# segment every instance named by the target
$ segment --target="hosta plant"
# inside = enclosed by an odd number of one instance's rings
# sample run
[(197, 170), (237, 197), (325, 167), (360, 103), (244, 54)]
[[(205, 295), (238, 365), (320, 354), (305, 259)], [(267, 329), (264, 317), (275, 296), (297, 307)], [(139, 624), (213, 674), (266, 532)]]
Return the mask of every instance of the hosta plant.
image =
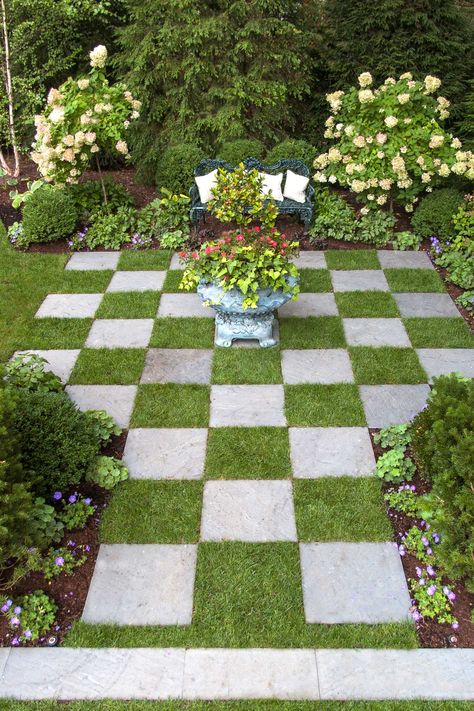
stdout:
[(390, 77), (376, 89), (369, 71), (358, 76), (359, 86), (350, 88), (347, 92), (337, 91), (326, 96), (331, 108), (331, 116), (327, 119), (325, 137), (334, 140), (328, 151), (318, 156), (313, 164), (317, 170), (314, 180), (348, 187), (367, 208), (377, 208), (395, 199), (411, 212), (421, 191), (430, 189), (452, 173), (474, 179), (474, 158), (472, 152), (462, 150), (461, 141), (443, 128), (442, 121), (449, 116), (449, 101), (442, 96), (434, 97), (441, 84), (439, 78), (428, 75), (423, 81), (415, 80), (408, 71), (397, 79)]

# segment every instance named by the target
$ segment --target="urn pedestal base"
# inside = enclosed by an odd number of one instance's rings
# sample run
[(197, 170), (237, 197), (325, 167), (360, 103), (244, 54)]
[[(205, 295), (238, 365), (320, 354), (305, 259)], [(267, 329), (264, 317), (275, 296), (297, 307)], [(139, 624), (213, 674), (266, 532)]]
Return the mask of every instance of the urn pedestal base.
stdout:
[(226, 347), (231, 347), (234, 340), (258, 340), (261, 347), (266, 348), (271, 347), (276, 345), (278, 341), (274, 336), (274, 317), (273, 312), (251, 315), (247, 315), (228, 313), (220, 313), (216, 313), (215, 346)]

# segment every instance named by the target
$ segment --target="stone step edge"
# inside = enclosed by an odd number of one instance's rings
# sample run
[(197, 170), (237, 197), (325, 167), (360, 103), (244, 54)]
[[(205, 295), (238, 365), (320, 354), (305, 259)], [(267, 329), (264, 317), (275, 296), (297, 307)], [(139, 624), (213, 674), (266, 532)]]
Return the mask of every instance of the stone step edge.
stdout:
[(474, 700), (474, 649), (427, 649), (405, 650), (381, 649), (331, 649), (125, 648), (64, 648), (0, 648), (0, 698), (28, 700), (52, 699), (63, 700), (131, 699), (224, 700), (253, 699), (302, 700), (385, 700), (405, 699)]

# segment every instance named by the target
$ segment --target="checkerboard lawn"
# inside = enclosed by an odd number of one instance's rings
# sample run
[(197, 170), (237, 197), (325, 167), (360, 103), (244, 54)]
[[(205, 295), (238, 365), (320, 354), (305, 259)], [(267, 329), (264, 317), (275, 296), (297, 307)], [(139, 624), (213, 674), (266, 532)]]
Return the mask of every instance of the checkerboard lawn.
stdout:
[[(120, 624), (103, 623), (76, 622), (66, 642), (72, 646), (413, 647), (418, 644), (410, 621), (306, 623), (301, 544), (382, 545), (392, 539), (379, 482), (372, 475), (374, 463), (367, 428), (409, 420), (424, 404), (432, 376), (453, 369), (472, 375), (473, 339), (427, 257), (367, 250), (326, 251), (324, 268), (301, 270), (303, 298), (279, 313), (280, 345), (272, 350), (236, 346), (229, 350), (213, 348), (213, 322), (195, 294), (179, 293), (179, 270), (171, 270), (168, 252), (123, 252), (115, 270), (76, 269), (65, 255), (16, 254), (1, 243), (0, 274), (2, 280), (0, 359), (6, 361), (15, 350), (38, 349), (70, 364), (62, 373), (69, 392), (80, 406), (100, 407), (105, 395), (129, 432), (125, 455), (131, 478), (117, 487), (101, 522), (100, 537), (102, 546), (189, 546), (196, 551), (191, 624), (140, 625), (140, 599), (125, 600), (130, 619)], [(336, 589), (345, 591), (351, 584), (348, 571), (338, 563), (330, 573)], [(383, 583), (384, 569), (377, 571)]]

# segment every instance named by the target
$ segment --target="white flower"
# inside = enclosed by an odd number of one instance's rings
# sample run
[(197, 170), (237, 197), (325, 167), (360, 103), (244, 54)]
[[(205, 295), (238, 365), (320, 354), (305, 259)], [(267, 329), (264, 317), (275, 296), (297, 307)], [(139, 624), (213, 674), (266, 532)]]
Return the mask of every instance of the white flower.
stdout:
[(412, 123), (412, 119), (408, 117), (404, 119), (404, 124), (408, 125), (408, 124)]
[(418, 165), (423, 166), (425, 162), (425, 161), (424, 157), (420, 155), (420, 156), (417, 157), (416, 162)]
[(458, 149), (462, 147), (462, 144), (459, 138), (455, 137), (452, 141), (451, 143), (451, 147)]
[(128, 154), (128, 147), (126, 142), (122, 140), (118, 140), (115, 146), (115, 147), (118, 152), (124, 155)]
[(335, 120), (333, 116), (331, 116), (325, 121), (325, 125), (327, 128), (331, 128), (334, 124)]
[(393, 158), (391, 162), (392, 167), (395, 173), (401, 173), (405, 171), (405, 162), (403, 158), (399, 155)]
[(95, 144), (91, 146), (91, 153), (96, 153), (100, 151), (99, 146), (98, 146)]
[(367, 198), (369, 201), (373, 201), (375, 198), (376, 197), (372, 194), (368, 194), (367, 197)]
[(326, 138), (332, 138), (334, 137), (334, 133), (331, 128), (329, 128), (325, 130), (323, 136)]
[(354, 126), (349, 124), (344, 129), (344, 133), (349, 137), (353, 135), (355, 131)]
[(466, 161), (468, 158), (468, 152), (464, 151), (457, 151), (455, 155), (457, 161)]
[(93, 68), (104, 68), (108, 55), (106, 47), (103, 45), (98, 45), (91, 51), (89, 55), (90, 59), (90, 63)]
[[(405, 211), (410, 213), (413, 212), (413, 204), (407, 204), (405, 207)], [(431, 189), (429, 188), (427, 188), (427, 191), (431, 191)]]
[(49, 116), (49, 119), (51, 122), (56, 124), (64, 121), (64, 108), (62, 107), (54, 107)]
[(336, 91), (326, 95), (326, 98), (330, 105), (334, 114), (338, 111), (342, 104), (341, 99), (344, 94), (344, 91)]
[(410, 72), (406, 72), (400, 75), (400, 77), (401, 80), (407, 79), (408, 80), (412, 80), (412, 73)]
[(355, 164), (353, 163), (348, 163), (345, 168), (346, 172), (348, 175), (352, 175), (354, 172), (355, 168)]
[(396, 117), (392, 116), (387, 116), (384, 120), (385, 125), (390, 128), (392, 128), (398, 124), (398, 120)]
[(108, 103), (107, 103), (103, 105), (103, 110), (107, 112), (112, 110), (113, 108), (112, 104)]
[(400, 153), (404, 154), (405, 153), (406, 153), (408, 149), (407, 150), (407, 146), (401, 146), (400, 149)]
[(382, 189), (387, 191), (390, 190), (393, 182), (391, 179), (386, 178), (384, 179), (379, 180), (379, 185)]
[(89, 79), (85, 78), (77, 81), (77, 84), (80, 90), (84, 90), (88, 88), (90, 83)]
[(317, 172), (314, 177), (314, 179), (318, 182), (323, 183), (327, 182), (327, 177), (324, 173), (320, 172)]
[(370, 212), (369, 208), (365, 207), (362, 207), (360, 211), (361, 216), (362, 215), (366, 215)]
[(86, 132), (84, 138), (84, 142), (89, 145), (92, 145), (94, 142), (96, 138), (96, 133), (94, 132)]
[(410, 99), (410, 94), (406, 93), (402, 93), (397, 95), (398, 102), (402, 105), (407, 103)]
[(358, 92), (358, 96), (360, 103), (368, 103), (372, 102), (375, 98), (374, 94), (373, 94), (372, 90), (368, 89), (362, 89)]
[(376, 154), (379, 159), (383, 159), (385, 157), (385, 153), (382, 151), (377, 151), (377, 154)]
[(368, 72), (363, 72), (358, 76), (358, 80), (361, 87), (363, 88), (371, 85), (373, 80), (371, 74)]
[(387, 201), (387, 197), (384, 195), (382, 195), (378, 197), (376, 201), (378, 205), (384, 205)]
[(444, 163), (443, 162), (439, 168), (438, 172), (441, 177), (445, 177), (449, 176), (450, 172), (450, 168), (449, 168), (448, 164)]
[(100, 103), (96, 103), (94, 107), (94, 112), (97, 113), (101, 113), (104, 109), (104, 104)]
[(364, 163), (354, 164), (354, 170), (357, 172), (362, 172), (366, 169), (366, 165)]
[(427, 183), (431, 182), (431, 174), (427, 172), (423, 172), (425, 173), (422, 173), (421, 180), (422, 183)]
[(91, 124), (92, 120), (87, 114), (82, 114), (80, 118), (80, 123), (85, 126)]
[(329, 149), (328, 154), (328, 158), (329, 162), (337, 162), (341, 160), (342, 156), (338, 148), (337, 147), (333, 147)]
[(366, 137), (366, 142), (367, 144), (371, 144), (373, 141), (373, 136), (370, 136), (370, 135)]
[(86, 134), (82, 131), (77, 131), (74, 137), (76, 145), (80, 146), (85, 142), (86, 138)]
[(384, 83), (386, 86), (393, 85), (397, 82), (396, 81), (393, 77), (388, 77), (385, 81)]
[(441, 110), (439, 113), (439, 116), (441, 120), (444, 120), (448, 118), (450, 114), (449, 111), (445, 110)]
[(365, 188), (365, 181), (355, 180), (351, 182), (351, 188), (354, 192), (358, 193), (363, 191)]
[(123, 126), (126, 128), (128, 128), (129, 124), (130, 126), (130, 121), (126, 120), (123, 122)]
[(328, 179), (328, 182), (333, 184), (337, 182), (337, 177), (334, 175), (330, 175)]
[(336, 130), (338, 131), (342, 131), (342, 130), (344, 126), (344, 124), (340, 122), (336, 124)]
[(138, 100), (134, 99), (131, 103), (133, 109), (138, 111), (141, 107), (142, 106), (142, 102)]
[(132, 93), (128, 90), (127, 89), (124, 93), (124, 95), (125, 99), (131, 103), (134, 100), (133, 97)]
[(451, 168), (452, 172), (458, 175), (461, 175), (465, 173), (467, 169), (467, 163), (463, 162), (455, 162)]
[(363, 148), (365, 145), (365, 140), (364, 136), (360, 135), (358, 135), (353, 139), (353, 143), (356, 147)]
[(412, 89), (416, 86), (416, 82), (413, 80), (409, 80), (408, 79), (407, 84), (410, 89)]
[(47, 99), (47, 104), (52, 106), (59, 103), (63, 97), (61, 93), (56, 89), (55, 88), (51, 88), (48, 94)]
[(328, 164), (328, 155), (327, 153), (323, 153), (316, 157), (316, 158), (313, 163), (314, 167), (319, 168), (325, 168)]
[(439, 134), (433, 134), (429, 142), (429, 147), (433, 149), (438, 148), (443, 144), (444, 140), (444, 136)]
[(131, 119), (137, 119), (139, 116), (139, 112), (135, 110), (134, 110), (131, 115)]
[(62, 140), (65, 145), (70, 147), (74, 145), (74, 136), (71, 134), (67, 134)]
[(440, 86), (441, 84), (441, 80), (435, 76), (427, 75), (424, 80), (425, 90), (426, 88), (426, 93), (432, 93), (437, 90)]
[(440, 96), (438, 97), (437, 98), (437, 102), (440, 108), (442, 109), (446, 109), (450, 106), (450, 102), (444, 97)]
[(62, 156), (63, 160), (67, 161), (68, 162), (73, 162), (75, 157), (74, 151), (70, 148), (68, 148), (63, 152)]
[(387, 140), (387, 134), (379, 132), (379, 133), (376, 134), (376, 140), (378, 144), (383, 145)]

